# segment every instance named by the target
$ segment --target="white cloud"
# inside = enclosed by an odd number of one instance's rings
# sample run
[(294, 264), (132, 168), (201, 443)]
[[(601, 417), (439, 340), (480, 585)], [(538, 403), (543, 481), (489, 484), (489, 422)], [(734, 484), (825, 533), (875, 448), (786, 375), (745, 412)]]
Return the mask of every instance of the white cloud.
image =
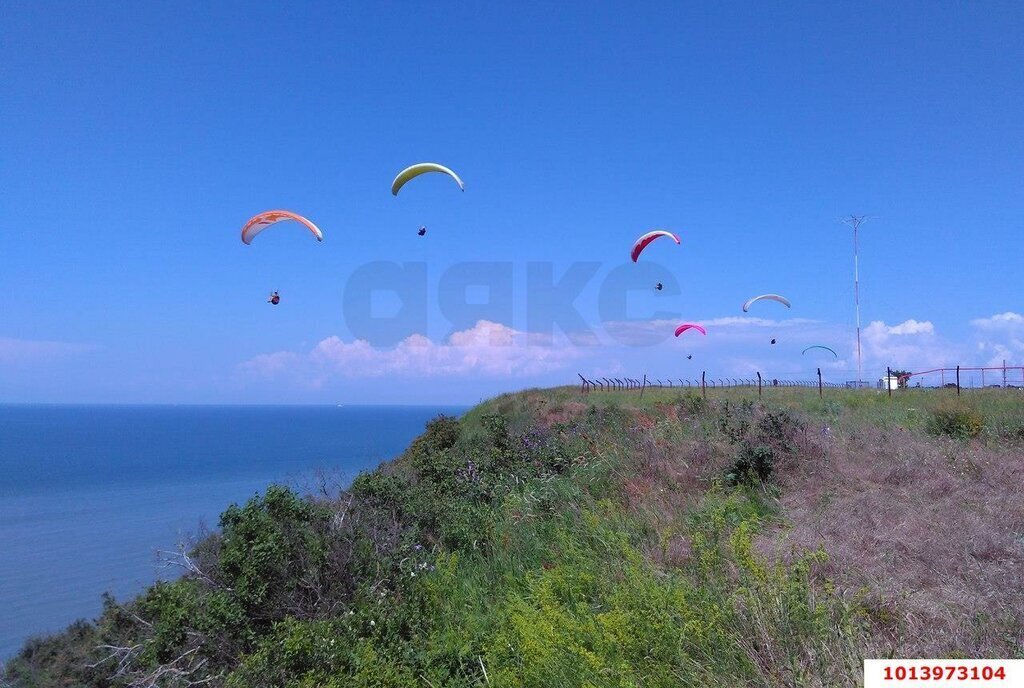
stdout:
[(242, 371), (263, 376), (294, 375), (306, 378), (316, 386), (331, 377), (362, 378), (390, 375), (421, 378), (474, 375), (488, 377), (526, 377), (564, 368), (571, 361), (579, 357), (581, 353), (577, 347), (544, 344), (543, 338), (515, 330), (502, 324), (481, 320), (469, 329), (453, 333), (445, 343), (436, 343), (421, 334), (412, 335), (390, 349), (377, 349), (365, 340), (346, 342), (336, 336), (325, 338), (307, 353), (282, 351), (257, 356), (241, 364)]
[[(934, 334), (934, 325), (929, 321), (918, 321), (913, 319), (909, 319), (897, 325), (886, 328), (888, 335), (897, 335)], [(870, 324), (884, 326), (884, 322), (876, 321)]]
[(811, 324), (817, 324), (818, 321), (802, 318), (797, 318), (777, 320), (753, 317), (735, 316), (728, 316), (724, 317), (714, 318), (701, 322), (706, 326), (742, 328), (747, 327), (772, 328), (801, 326)]
[(1024, 315), (1008, 311), (985, 318), (974, 319), (970, 323), (976, 330), (976, 349), (982, 355), (988, 356), (984, 365), (999, 366), (1004, 360), (1009, 364), (1024, 364)]
[(58, 358), (62, 358), (96, 349), (94, 345), (42, 340), (28, 340), (5, 337), (0, 337), (0, 364), (15, 363), (20, 364), (37, 361), (51, 361)]
[(986, 318), (974, 319), (969, 323), (975, 327), (987, 330), (1009, 330), (1024, 329), (1024, 315), (1008, 311)]
[(910, 319), (896, 325), (889, 326), (883, 321), (872, 321), (862, 332), (862, 341), (864, 357), (871, 365), (905, 367), (913, 370), (955, 364), (958, 358), (955, 347), (936, 336), (934, 325), (929, 321), (919, 321)]

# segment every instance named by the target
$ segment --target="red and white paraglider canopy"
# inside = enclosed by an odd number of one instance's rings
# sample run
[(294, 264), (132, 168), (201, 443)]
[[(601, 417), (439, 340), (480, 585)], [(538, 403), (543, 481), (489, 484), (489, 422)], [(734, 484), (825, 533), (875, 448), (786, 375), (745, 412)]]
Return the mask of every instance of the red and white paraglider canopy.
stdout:
[(678, 236), (665, 230), (654, 230), (639, 237), (634, 244), (631, 251), (631, 260), (636, 263), (642, 251), (652, 242), (661, 237), (670, 237), (676, 244), (680, 244), (680, 240)]

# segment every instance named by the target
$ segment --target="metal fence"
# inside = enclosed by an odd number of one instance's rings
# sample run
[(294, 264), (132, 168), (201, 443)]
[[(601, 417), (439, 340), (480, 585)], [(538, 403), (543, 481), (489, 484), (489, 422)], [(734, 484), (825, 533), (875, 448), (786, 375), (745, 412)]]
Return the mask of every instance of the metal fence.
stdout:
[(680, 378), (676, 377), (652, 378), (645, 374), (641, 377), (588, 377), (578, 372), (581, 393), (634, 390), (640, 393), (649, 388), (700, 389), (705, 396), (708, 389), (731, 388), (757, 388), (760, 396), (764, 387), (794, 387), (817, 388), (822, 395), (825, 389), (876, 388), (887, 391), (891, 397), (893, 391), (910, 388), (955, 388), (959, 395), (963, 389), (993, 388), (1024, 389), (1024, 366), (982, 366), (939, 368), (909, 373), (888, 368), (875, 385), (864, 381), (829, 382), (824, 380), (820, 367), (816, 372), (816, 379), (806, 380), (788, 378), (766, 377), (759, 372), (753, 377), (724, 377), (709, 376), (705, 370), (699, 378)]
[(627, 377), (611, 377), (589, 378), (578, 372), (581, 383), (580, 390), (583, 394), (605, 391), (636, 390), (641, 394), (648, 388), (700, 389), (706, 395), (706, 389), (733, 388), (756, 388), (760, 396), (764, 387), (796, 387), (817, 388), (820, 394), (825, 388), (842, 388), (848, 386), (844, 383), (827, 382), (822, 379), (821, 370), (818, 368), (816, 380), (805, 380), (765, 378), (758, 371), (753, 378), (729, 377), (709, 377), (705, 370), (699, 378), (649, 378), (645, 373), (641, 378)]
[[(689, 379), (683, 378), (648, 378), (644, 376), (640, 378), (587, 378), (579, 374), (582, 391), (605, 391), (650, 388), (699, 388), (703, 386), (710, 388), (758, 387), (759, 382), (758, 378), (718, 378), (710, 377)], [(773, 387), (801, 387), (818, 388), (818, 380), (795, 380), (762, 378), (762, 386)], [(847, 383), (823, 382), (822, 386), (826, 388), (847, 388)]]
[(899, 388), (955, 388), (959, 391), (967, 389), (997, 388), (1012, 389), (1024, 388), (1024, 366), (960, 366), (945, 368), (937, 368), (899, 375)]

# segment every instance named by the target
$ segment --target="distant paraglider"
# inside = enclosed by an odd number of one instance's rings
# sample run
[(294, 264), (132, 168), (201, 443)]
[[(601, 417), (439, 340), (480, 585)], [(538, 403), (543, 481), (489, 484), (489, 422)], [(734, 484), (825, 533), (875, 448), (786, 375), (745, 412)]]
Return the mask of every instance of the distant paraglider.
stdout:
[(663, 290), (663, 284), (660, 282), (658, 282), (655, 287), (655, 289), (659, 291)]
[(418, 236), (424, 236), (427, 232), (427, 230), (425, 226), (421, 226), (417, 232)]
[(770, 344), (775, 345), (776, 343), (776, 339), (774, 338), (772, 338), (770, 342)]
[(451, 177), (458, 185), (461, 190), (465, 190), (464, 184), (458, 175), (452, 170), (438, 163), (426, 162), (412, 165), (399, 172), (392, 184), (392, 194), (397, 196), (400, 190), (407, 182), (416, 177), (429, 172), (437, 172), (445, 174)]
[(687, 360), (692, 360), (692, 354), (688, 355), (687, 356)]
[(313, 222), (302, 216), (287, 210), (272, 210), (255, 215), (246, 222), (241, 231), (241, 239), (246, 245), (250, 244), (253, 238), (269, 226), (284, 221), (295, 221), (305, 226), (319, 241), (323, 241), (323, 233)]
[(802, 354), (805, 354), (809, 351), (813, 349), (821, 349), (830, 352), (838, 360), (838, 355), (834, 350), (829, 347), (821, 345), (812, 345), (803, 350)]
[(752, 298), (745, 302), (742, 307), (743, 312), (747, 312), (752, 304), (758, 301), (765, 300), (771, 300), (782, 304), (788, 308), (792, 307), (790, 301), (784, 297), (776, 294), (763, 294)]
[(273, 291), (268, 299), (268, 303), (274, 305), (278, 305), (280, 301), (280, 297), (278, 291)]
[(654, 230), (640, 236), (633, 245), (631, 252), (631, 260), (636, 263), (642, 251), (652, 242), (661, 237), (670, 237), (676, 244), (680, 244), (680, 240), (678, 236), (665, 230)]
[(706, 336), (706, 330), (701, 326), (697, 324), (687, 323), (683, 323), (678, 326), (675, 330), (675, 336), (678, 337), (684, 332), (691, 329), (694, 329), (700, 332), (701, 334)]

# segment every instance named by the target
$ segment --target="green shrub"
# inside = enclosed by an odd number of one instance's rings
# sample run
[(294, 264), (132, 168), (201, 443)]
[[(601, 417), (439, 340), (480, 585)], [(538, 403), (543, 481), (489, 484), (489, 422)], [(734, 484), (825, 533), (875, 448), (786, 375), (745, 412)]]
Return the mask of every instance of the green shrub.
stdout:
[(325, 548), (315, 524), (328, 518), (325, 509), (301, 498), (285, 486), (270, 486), (263, 497), (254, 497), (243, 508), (233, 504), (221, 516), (220, 525), (223, 533), (220, 556), (219, 574), (224, 584), (231, 589), (235, 598), (254, 616), (275, 618), (279, 605), (287, 606), (287, 599), (310, 568), (316, 569), (323, 563)]
[(441, 414), (428, 422), (424, 433), (413, 442), (413, 448), (420, 448), (428, 452), (435, 452), (447, 449), (455, 445), (460, 437), (460, 424), (458, 418)]
[(491, 445), (500, 451), (505, 451), (509, 449), (511, 444), (511, 437), (507, 418), (499, 414), (490, 414), (483, 416), (482, 421), (483, 425), (487, 432)]
[(704, 413), (708, 407), (708, 402), (703, 396), (690, 391), (680, 395), (675, 402), (680, 415), (698, 415)]
[(947, 402), (942, 404), (932, 411), (927, 425), (929, 432), (939, 435), (944, 435), (960, 439), (967, 439), (979, 436), (984, 426), (984, 418), (980, 413), (961, 403)]
[(354, 480), (349, 491), (354, 497), (369, 508), (386, 511), (403, 510), (410, 490), (410, 486), (406, 479), (377, 470), (370, 472), (362, 472)]
[(779, 409), (767, 412), (758, 420), (756, 432), (756, 440), (760, 443), (765, 444), (781, 452), (791, 452), (794, 448), (797, 434), (803, 427), (802, 423), (787, 409)]
[(775, 453), (771, 447), (766, 445), (759, 445), (753, 446), (744, 442), (735, 460), (727, 473), (726, 478), (730, 485), (755, 482), (768, 483), (772, 477), (775, 466)]

